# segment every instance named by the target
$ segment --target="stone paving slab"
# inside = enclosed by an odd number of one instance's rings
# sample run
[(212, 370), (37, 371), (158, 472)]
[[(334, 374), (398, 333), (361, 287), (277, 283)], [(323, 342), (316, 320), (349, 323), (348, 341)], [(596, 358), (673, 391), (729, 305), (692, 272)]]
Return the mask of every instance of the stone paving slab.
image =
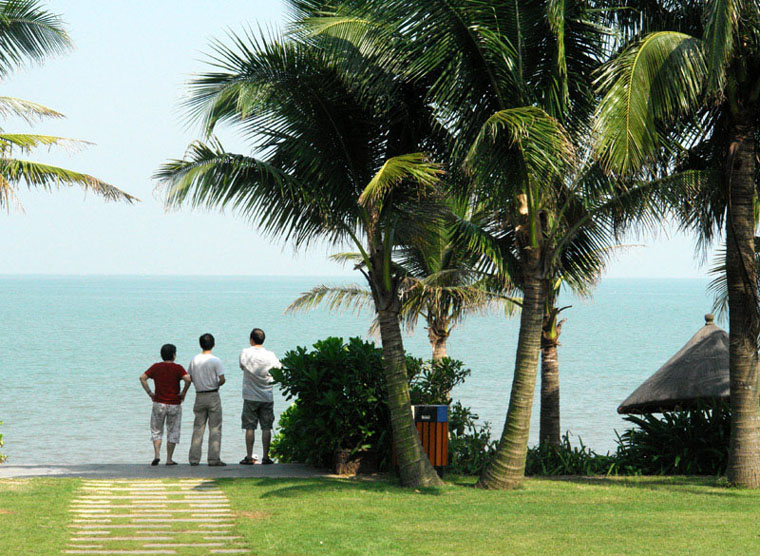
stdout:
[(184, 505), (161, 510), (149, 509), (135, 509), (133, 497), (127, 495), (124, 489), (129, 484), (140, 485), (122, 480), (98, 481), (97, 484), (113, 489), (103, 496), (107, 504), (94, 508), (82, 503), (82, 499), (91, 497), (86, 492), (95, 485), (96, 481), (85, 479), (69, 509), (71, 515), (81, 519), (72, 519), (69, 542), (64, 554), (164, 554), (193, 555), (214, 553), (227, 554), (241, 554), (250, 553), (240, 536), (232, 534), (233, 520), (234, 515), (229, 508), (197, 508), (195, 504), (209, 504), (208, 500), (200, 503), (194, 491), (184, 488), (189, 485), (213, 489), (216, 498), (228, 504), (228, 498), (213, 480), (205, 479), (191, 482), (176, 479), (161, 482), (163, 495), (172, 496), (169, 501)]
[[(254, 465), (247, 466), (231, 463), (224, 467), (210, 467), (206, 465), (192, 466), (185, 464), (174, 466), (139, 464), (101, 464), (79, 465), (0, 465), (0, 479), (35, 477), (73, 477), (93, 479), (175, 479), (182, 478), (203, 479), (226, 478), (302, 478), (339, 477), (306, 465), (295, 464)], [(99, 486), (91, 483), (90, 487)]]

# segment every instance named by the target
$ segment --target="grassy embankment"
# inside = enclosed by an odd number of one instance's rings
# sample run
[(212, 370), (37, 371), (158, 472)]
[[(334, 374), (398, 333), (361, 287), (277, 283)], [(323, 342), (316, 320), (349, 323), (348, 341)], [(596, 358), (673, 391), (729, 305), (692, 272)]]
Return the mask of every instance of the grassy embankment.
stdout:
[[(760, 493), (718, 487), (713, 479), (679, 478), (616, 478), (612, 479), (527, 480), (523, 489), (513, 492), (487, 492), (463, 486), (472, 480), (464, 479), (442, 489), (419, 492), (405, 490), (383, 481), (238, 479), (219, 481), (237, 514), (238, 531), (255, 554), (629, 554), (745, 554), (760, 552), (760, 533), (756, 527), (760, 511)], [(0, 481), (0, 554), (60, 554), (69, 536), (67, 508), (79, 482), (65, 478), (17, 481)]]

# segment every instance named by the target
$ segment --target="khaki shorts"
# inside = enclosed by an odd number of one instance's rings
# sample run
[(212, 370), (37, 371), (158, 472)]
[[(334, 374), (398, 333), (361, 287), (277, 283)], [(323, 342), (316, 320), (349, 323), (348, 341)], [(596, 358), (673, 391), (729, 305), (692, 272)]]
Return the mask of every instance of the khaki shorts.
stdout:
[(242, 415), (242, 429), (249, 430), (255, 430), (260, 422), (261, 430), (270, 430), (273, 428), (274, 420), (273, 402), (267, 402), (244, 400)]
[(154, 402), (153, 405), (150, 424), (152, 441), (158, 440), (162, 438), (164, 429), (164, 423), (166, 423), (167, 435), (167, 441), (176, 444), (180, 443), (181, 417), (182, 412), (181, 405), (177, 404), (166, 404)]

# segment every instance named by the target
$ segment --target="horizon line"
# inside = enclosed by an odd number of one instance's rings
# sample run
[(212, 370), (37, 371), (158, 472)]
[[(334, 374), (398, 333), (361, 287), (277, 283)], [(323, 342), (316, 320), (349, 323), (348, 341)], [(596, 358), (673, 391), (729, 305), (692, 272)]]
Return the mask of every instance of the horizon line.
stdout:
[[(0, 278), (31, 278), (35, 277), (42, 278), (69, 278), (108, 277), (117, 278), (121, 277), (130, 278), (251, 278), (340, 278), (359, 277), (357, 273), (345, 274), (168, 274), (158, 273), (154, 274), (120, 273), (0, 273)], [(709, 277), (691, 276), (612, 276), (601, 278), (599, 282), (607, 280), (709, 280)]]

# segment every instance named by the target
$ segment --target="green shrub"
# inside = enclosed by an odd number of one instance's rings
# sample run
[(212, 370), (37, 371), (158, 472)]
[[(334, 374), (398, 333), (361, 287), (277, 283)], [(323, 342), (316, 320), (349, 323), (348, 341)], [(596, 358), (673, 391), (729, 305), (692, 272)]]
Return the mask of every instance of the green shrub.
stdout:
[(720, 475), (726, 471), (730, 433), (730, 408), (726, 402), (702, 403), (697, 409), (688, 411), (666, 412), (659, 418), (653, 415), (626, 416), (625, 420), (636, 425), (618, 437), (618, 447), (616, 457), (621, 473), (651, 475)]
[(490, 424), (486, 422), (479, 426), (475, 423), (479, 417), (468, 408), (462, 406), (460, 402), (456, 402), (450, 409), (449, 418), (449, 465), (447, 471), (454, 474), (471, 475), (479, 475), (491, 459), (497, 444), (496, 440), (491, 441), (491, 433)]
[(287, 399), (297, 399), (280, 417), (278, 433), (272, 442), (271, 453), (281, 461), (306, 463), (321, 467), (329, 467), (335, 451), (347, 449), (354, 453), (363, 450), (374, 450), (382, 460), (386, 458), (390, 450), (389, 415), (385, 399), (382, 366), (382, 351), (373, 344), (354, 337), (345, 342), (340, 338), (333, 337), (315, 343), (311, 352), (303, 346), (287, 352), (282, 360), (283, 368), (271, 372)]
[(701, 475), (722, 475), (726, 470), (730, 432), (730, 408), (726, 402), (701, 404), (696, 410), (667, 412), (660, 417), (651, 414), (639, 416), (628, 415), (624, 419), (635, 426), (617, 437), (618, 447), (614, 454), (597, 454), (580, 442), (578, 447), (571, 447), (568, 435), (563, 436), (561, 447), (533, 447), (528, 450), (526, 465), (527, 475)]
[(529, 476), (546, 476), (579, 475), (583, 476), (616, 474), (618, 469), (616, 457), (610, 454), (600, 455), (584, 445), (579, 437), (579, 446), (572, 446), (569, 432), (562, 436), (560, 446), (539, 445), (529, 448), (527, 453), (525, 474)]
[[(0, 454), (0, 464), (2, 464), (5, 460), (6, 462), (7, 457), (1, 453)], [(4, 444), (3, 438), (3, 434), (1, 432), (0, 435), (0, 448), (2, 448)], [(4, 423), (0, 421), (0, 426)]]
[(454, 387), (464, 382), (471, 373), (471, 369), (465, 369), (462, 361), (451, 359), (447, 357), (437, 361), (428, 361), (418, 358), (407, 356), (407, 369), (410, 386), (411, 403), (415, 405), (451, 405), (450, 393)]
[[(337, 450), (348, 450), (353, 454), (362, 451), (374, 451), (382, 468), (389, 465), (392, 442), (389, 414), (385, 400), (385, 388), (381, 349), (359, 338), (344, 339), (332, 337), (316, 343), (311, 351), (302, 346), (286, 353), (282, 360), (283, 368), (271, 373), (288, 400), (295, 400), (280, 416), (277, 435), (273, 438), (270, 453), (283, 462), (306, 463), (320, 467), (329, 467)], [(476, 426), (477, 416), (457, 402), (451, 409), (449, 454), (453, 473), (476, 473), (485, 463), (494, 443), (490, 442), (490, 426)], [(450, 404), (449, 392), (471, 374), (461, 361), (446, 358), (438, 363), (407, 356), (407, 366), (410, 378), (410, 393), (413, 404)]]

